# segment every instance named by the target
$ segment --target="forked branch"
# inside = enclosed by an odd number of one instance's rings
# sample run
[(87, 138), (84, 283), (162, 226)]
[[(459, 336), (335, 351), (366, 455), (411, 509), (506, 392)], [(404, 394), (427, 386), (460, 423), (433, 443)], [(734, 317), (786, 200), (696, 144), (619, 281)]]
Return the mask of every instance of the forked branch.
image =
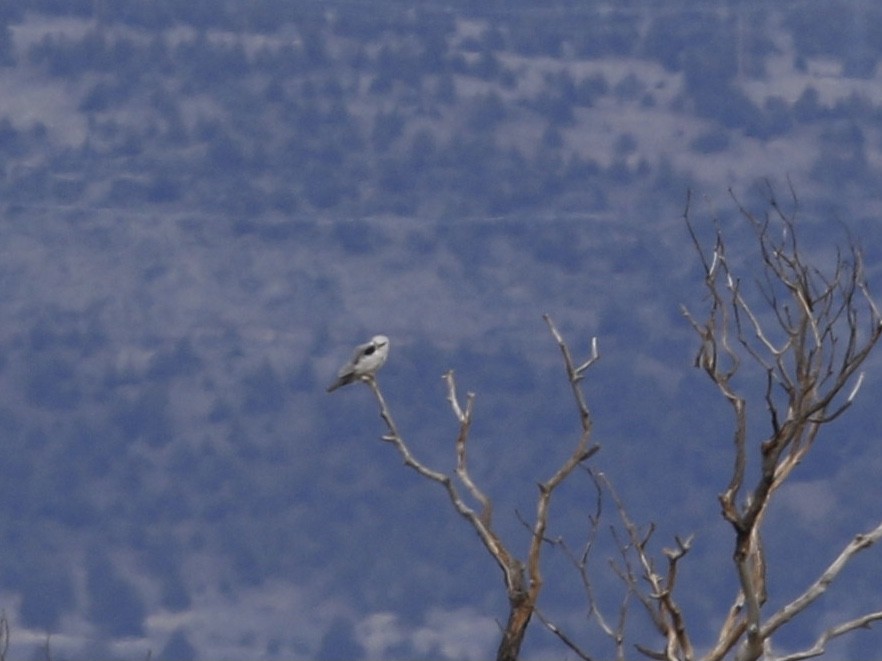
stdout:
[[(378, 401), (381, 417), (387, 425), (388, 433), (383, 436), (382, 440), (392, 443), (400, 453), (406, 465), (424, 477), (440, 484), (444, 487), (455, 510), (472, 525), (487, 550), (496, 561), (503, 572), (508, 589), (516, 589), (522, 582), (522, 569), (520, 563), (510, 555), (502, 542), (489, 525), (484, 523), (481, 517), (465, 503), (453, 479), (447, 475), (429, 468), (415, 458), (400, 433), (380, 389), (376, 378), (372, 377), (366, 380)], [(468, 425), (461, 421), (459, 437), (464, 439), (467, 434)]]
[[(727, 486), (720, 496), (722, 513), (735, 532), (734, 562), (741, 588), (708, 659), (722, 659), (741, 640), (738, 659), (759, 659), (777, 627), (808, 605), (800, 598), (762, 623), (761, 609), (766, 600), (765, 561), (761, 539), (762, 522), (772, 497), (814, 445), (821, 428), (851, 407), (864, 379), (860, 369), (882, 335), (882, 319), (866, 285), (861, 252), (852, 241), (845, 252), (837, 250), (831, 270), (825, 272), (810, 263), (797, 240), (796, 215), (786, 213), (772, 195), (769, 214), (758, 218), (737, 202), (743, 221), (753, 230), (761, 272), (753, 297), (728, 257), (721, 227), (715, 221), (713, 247), (707, 251), (690, 219), (689, 199), (684, 214), (685, 224), (703, 266), (705, 290), (711, 303), (702, 321), (684, 308), (684, 313), (701, 341), (696, 365), (706, 373), (731, 408), (734, 421), (734, 463)], [(763, 400), (771, 432), (756, 444), (749, 442), (747, 431), (748, 399), (736, 389), (734, 379), (747, 362), (764, 375)], [(758, 461), (759, 477), (751, 488), (745, 484), (749, 462)], [(817, 583), (811, 599), (825, 592), (828, 583)], [(755, 297), (768, 309), (760, 314)]]
[[(375, 377), (365, 379), (376, 397), (381, 417), (388, 429), (381, 439), (394, 445), (406, 464), (422, 476), (443, 486), (454, 509), (472, 525), (487, 550), (503, 572), (510, 609), (497, 656), (499, 661), (513, 661), (517, 659), (526, 629), (535, 610), (538, 597), (543, 585), (541, 563), (542, 548), (545, 541), (552, 495), (577, 467), (600, 449), (591, 443), (591, 416), (579, 384), (589, 368), (599, 357), (596, 340), (592, 343), (592, 353), (588, 360), (576, 366), (566, 345), (550, 318), (546, 315), (544, 319), (563, 353), (566, 371), (580, 413), (581, 431), (576, 447), (551, 476), (539, 484), (535, 519), (530, 527), (532, 532), (525, 562), (510, 552), (493, 528), (493, 502), (470, 475), (467, 450), (475, 395), (468, 393), (464, 407), (458, 396), (453, 372), (449, 371), (443, 377), (447, 387), (447, 398), (459, 426), (454, 445), (456, 460), (455, 478), (425, 465), (416, 458), (400, 433)], [(480, 507), (478, 512), (463, 499), (459, 484)]]

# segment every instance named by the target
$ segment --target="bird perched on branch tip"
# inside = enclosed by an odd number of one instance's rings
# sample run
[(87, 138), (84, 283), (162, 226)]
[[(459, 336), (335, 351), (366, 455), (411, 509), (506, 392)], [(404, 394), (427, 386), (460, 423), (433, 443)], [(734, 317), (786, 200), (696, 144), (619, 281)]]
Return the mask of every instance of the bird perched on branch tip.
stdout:
[(356, 381), (370, 379), (385, 362), (388, 356), (390, 346), (388, 337), (381, 335), (376, 335), (368, 342), (358, 346), (349, 362), (338, 371), (337, 379), (327, 388), (327, 392), (332, 392), (338, 388)]

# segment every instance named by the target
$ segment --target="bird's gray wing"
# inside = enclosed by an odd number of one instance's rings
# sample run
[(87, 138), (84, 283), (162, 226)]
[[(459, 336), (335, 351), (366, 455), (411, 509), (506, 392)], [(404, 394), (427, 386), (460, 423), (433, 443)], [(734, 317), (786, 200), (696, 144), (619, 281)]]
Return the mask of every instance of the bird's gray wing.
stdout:
[(337, 389), (352, 382), (352, 374), (340, 375), (335, 382), (328, 386), (326, 390), (328, 393), (332, 392)]
[(372, 347), (372, 342), (367, 342), (356, 347), (352, 356), (351, 360), (338, 371), (338, 378), (342, 378), (351, 375), (354, 371), (354, 369), (368, 348)]

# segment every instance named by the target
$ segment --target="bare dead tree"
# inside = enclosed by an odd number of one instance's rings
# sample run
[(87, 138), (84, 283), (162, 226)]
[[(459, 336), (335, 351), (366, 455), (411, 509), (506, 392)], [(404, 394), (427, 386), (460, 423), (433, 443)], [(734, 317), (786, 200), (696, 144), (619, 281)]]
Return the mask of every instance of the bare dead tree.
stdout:
[[(522, 559), (513, 553), (494, 528), (492, 500), (475, 482), (469, 472), (467, 448), (475, 395), (467, 393), (464, 408), (458, 396), (453, 372), (449, 371), (443, 377), (447, 386), (447, 399), (460, 427), (454, 443), (456, 466), (454, 476), (435, 470), (416, 459), (397, 427), (376, 379), (370, 376), (365, 379), (376, 397), (387, 432), (381, 439), (394, 445), (406, 465), (428, 480), (438, 483), (444, 488), (453, 507), (474, 528), (485, 548), (501, 569), (509, 604), (509, 612), (497, 653), (497, 661), (515, 661), (518, 657), (527, 628), (535, 611), (538, 598), (543, 586), (541, 558), (546, 536), (551, 500), (555, 491), (576, 469), (600, 449), (591, 439), (592, 420), (580, 384), (587, 371), (599, 358), (596, 340), (592, 343), (591, 356), (579, 365), (575, 363), (565, 342), (551, 319), (546, 315), (545, 320), (562, 353), (570, 386), (579, 411), (581, 432), (572, 452), (549, 478), (539, 483), (535, 518), (531, 524), (531, 538), (525, 555)], [(474, 501), (476, 506), (468, 505), (461, 489)]]
[[(856, 534), (815, 581), (786, 605), (765, 617), (762, 610), (766, 600), (766, 561), (762, 544), (763, 519), (775, 494), (811, 450), (821, 429), (852, 406), (863, 382), (861, 368), (882, 335), (882, 317), (868, 291), (861, 252), (853, 242), (837, 254), (826, 272), (812, 264), (798, 242), (795, 216), (784, 212), (772, 195), (768, 213), (760, 218), (738, 204), (741, 219), (752, 231), (760, 259), (746, 268), (759, 275), (752, 297), (729, 257), (725, 236), (718, 222), (711, 247), (703, 245), (691, 219), (689, 200), (684, 213), (685, 223), (702, 266), (709, 306), (701, 320), (684, 307), (683, 312), (701, 341), (695, 365), (704, 371), (733, 411), (733, 467), (719, 499), (723, 516), (734, 532), (733, 567), (740, 585), (714, 643), (702, 658), (714, 661), (733, 655), (739, 661), (775, 658), (770, 644), (774, 633), (823, 596), (852, 558), (882, 538), (882, 523), (867, 532)], [(691, 548), (692, 538), (675, 538), (676, 546), (661, 551), (666, 561), (660, 570), (647, 548), (655, 528), (637, 526), (606, 476), (591, 473), (598, 493), (596, 510), (590, 518), (588, 540), (580, 555), (571, 551), (564, 540), (554, 540), (578, 571), (588, 603), (588, 616), (615, 643), (616, 659), (625, 659), (624, 633), (630, 598), (640, 604), (665, 643), (655, 649), (637, 643), (634, 648), (647, 658), (669, 661), (695, 659), (695, 652), (683, 613), (674, 597), (679, 565)], [(611, 566), (626, 588), (615, 626), (600, 610), (588, 564), (599, 532), (604, 492), (612, 497), (619, 519), (609, 527), (620, 556)], [(870, 612), (825, 629), (810, 648), (782, 657), (788, 661), (820, 656), (830, 640), (882, 620), (882, 610)], [(757, 392), (770, 429), (766, 438), (750, 439), (747, 423), (749, 396)], [(592, 658), (569, 634), (543, 616), (540, 621), (581, 659)], [(756, 466), (756, 483), (748, 483), (749, 465)], [(751, 374), (760, 374), (759, 389), (749, 381)]]
[[(706, 313), (699, 317), (684, 307), (683, 313), (701, 341), (694, 365), (704, 371), (729, 407), (733, 415), (732, 469), (719, 500), (722, 514), (733, 530), (733, 569), (740, 585), (714, 642), (702, 659), (716, 661), (732, 655), (739, 661), (773, 658), (771, 636), (825, 594), (852, 558), (882, 539), (882, 524), (854, 536), (825, 570), (800, 594), (773, 613), (762, 613), (766, 600), (766, 560), (762, 543), (763, 521), (774, 496), (813, 447), (821, 430), (852, 406), (863, 382), (861, 369), (882, 335), (882, 317), (867, 288), (860, 249), (851, 241), (826, 271), (812, 264), (798, 242), (795, 216), (784, 212), (772, 196), (769, 212), (759, 218), (739, 204), (741, 218), (753, 232), (760, 260), (748, 266), (751, 273), (758, 273), (753, 296), (736, 272), (738, 264), (729, 258), (724, 232), (716, 221), (714, 240), (706, 247), (692, 222), (689, 200), (683, 217), (703, 270), (703, 282), (709, 301)], [(663, 549), (658, 563), (648, 548), (656, 526), (636, 524), (608, 478), (585, 464), (600, 448), (591, 440), (592, 420), (580, 382), (599, 356), (595, 337), (589, 358), (578, 365), (550, 317), (544, 319), (561, 352), (582, 430), (573, 450), (552, 476), (539, 484), (535, 518), (522, 521), (531, 532), (527, 553), (519, 558), (499, 536), (494, 526), (492, 500), (470, 475), (467, 450), (475, 396), (470, 392), (462, 405), (452, 371), (444, 375), (449, 403), (459, 425), (453, 446), (457, 465), (452, 475), (435, 470), (417, 460), (399, 431), (374, 376), (364, 378), (375, 394), (387, 431), (381, 438), (395, 447), (408, 467), (444, 488), (455, 511), (468, 521), (502, 572), (510, 609), (496, 659), (510, 661), (517, 659), (529, 623), (534, 614), (546, 628), (583, 661), (596, 657), (539, 610), (537, 602), (543, 585), (541, 562), (543, 546), (549, 545), (561, 550), (578, 572), (588, 603), (588, 617), (614, 645), (616, 659), (626, 659), (625, 626), (632, 604), (639, 604), (664, 642), (657, 648), (639, 644), (632, 646), (645, 657), (667, 661), (693, 660), (696, 654), (686, 619), (674, 594), (681, 564), (691, 549), (692, 537), (674, 537), (675, 546)], [(586, 470), (596, 489), (596, 507), (589, 517), (588, 541), (578, 553), (563, 540), (546, 535), (552, 494), (579, 468)], [(619, 556), (608, 564), (625, 588), (615, 617), (605, 614), (596, 595), (590, 560), (599, 533), (606, 495), (614, 502), (618, 522), (608, 527)], [(882, 619), (881, 609), (826, 628), (810, 648), (781, 658), (789, 661), (819, 656), (831, 640)], [(764, 438), (752, 439), (747, 422), (748, 409), (758, 402), (746, 395), (756, 393), (770, 429)], [(750, 386), (750, 375), (760, 374), (759, 389)]]
[[(810, 263), (799, 245), (795, 214), (784, 212), (772, 194), (768, 212), (759, 218), (737, 202), (741, 217), (752, 228), (759, 251), (757, 289), (763, 310), (758, 307), (730, 260), (722, 231), (718, 223), (712, 247), (703, 245), (692, 222), (688, 200), (684, 218), (703, 269), (709, 308), (701, 320), (684, 308), (683, 312), (702, 342), (695, 362), (708, 376), (732, 410), (734, 424), (732, 469), (727, 486), (719, 498), (724, 519), (730, 523), (735, 535), (733, 559), (740, 586), (716, 642), (705, 658), (716, 661), (737, 648), (736, 659), (749, 661), (771, 652), (771, 635), (822, 595), (850, 558), (882, 537), (882, 525), (853, 539), (821, 577), (801, 595), (773, 614), (763, 617), (762, 608), (766, 600), (766, 563), (762, 543), (762, 524), (772, 498), (813, 447), (821, 429), (851, 407), (863, 381), (862, 366), (882, 334), (882, 318), (868, 291), (860, 249), (852, 242), (836, 255), (831, 269), (824, 271)], [(748, 437), (748, 399), (735, 384), (735, 376), (745, 372), (747, 364), (763, 375), (763, 405), (771, 430), (758, 444)], [(882, 618), (882, 613), (871, 613), (828, 630), (810, 651), (789, 658), (807, 658), (821, 652), (827, 640)], [(750, 460), (758, 462), (759, 479), (752, 485), (746, 484)], [(681, 658), (690, 658), (685, 649), (680, 649)]]

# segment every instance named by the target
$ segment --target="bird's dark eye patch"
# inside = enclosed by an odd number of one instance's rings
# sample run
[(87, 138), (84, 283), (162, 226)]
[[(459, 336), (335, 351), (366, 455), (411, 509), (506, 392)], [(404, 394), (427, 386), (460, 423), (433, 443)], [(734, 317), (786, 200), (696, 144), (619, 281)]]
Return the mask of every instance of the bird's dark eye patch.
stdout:
[(363, 355), (368, 356), (372, 355), (376, 350), (375, 346), (371, 345), (364, 350)]

